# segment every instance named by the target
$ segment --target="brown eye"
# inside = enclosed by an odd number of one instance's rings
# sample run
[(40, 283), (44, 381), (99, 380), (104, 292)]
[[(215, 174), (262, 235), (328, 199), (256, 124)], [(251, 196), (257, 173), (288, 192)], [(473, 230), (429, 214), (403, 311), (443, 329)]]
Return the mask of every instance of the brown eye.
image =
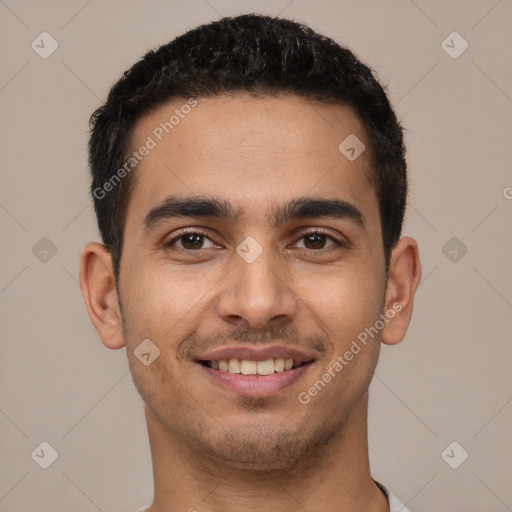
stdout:
[(320, 249), (324, 247), (325, 245), (326, 240), (326, 236), (324, 235), (313, 233), (314, 234), (309, 234), (304, 237), (305, 242), (305, 246), (309, 249)]
[(304, 240), (304, 245), (306, 249), (313, 250), (320, 250), (326, 248), (326, 242), (330, 239), (332, 242), (327, 248), (337, 245), (343, 245), (332, 237), (328, 235), (321, 232), (311, 232), (301, 237), (300, 240)]
[[(207, 248), (205, 245), (206, 241), (210, 242), (210, 247), (214, 247), (213, 242), (206, 235), (199, 232), (188, 232), (176, 237), (165, 244), (165, 247), (172, 247), (176, 246), (181, 249), (192, 251)], [(181, 246), (175, 243), (181, 240)]]
[(188, 234), (179, 238), (183, 240), (182, 244), (185, 249), (198, 249), (202, 248), (203, 243), (204, 239), (203, 235), (197, 234)]

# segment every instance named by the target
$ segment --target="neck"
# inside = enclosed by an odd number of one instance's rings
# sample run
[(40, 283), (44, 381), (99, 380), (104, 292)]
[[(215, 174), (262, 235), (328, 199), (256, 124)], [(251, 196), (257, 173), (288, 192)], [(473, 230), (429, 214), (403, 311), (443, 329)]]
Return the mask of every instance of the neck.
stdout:
[(154, 500), (149, 512), (174, 512), (183, 511), (212, 512), (217, 511), (232, 512), (294, 512), (299, 509), (315, 512), (352, 512), (362, 510), (369, 512), (389, 512), (389, 505), (386, 498), (371, 477), (368, 458), (367, 421), (368, 394), (366, 393), (353, 410), (335, 437), (325, 446), (308, 458), (283, 471), (273, 472), (242, 469), (227, 465), (223, 462), (199, 455), (165, 428), (156, 416), (146, 406), (146, 415), (153, 465), (154, 487)]

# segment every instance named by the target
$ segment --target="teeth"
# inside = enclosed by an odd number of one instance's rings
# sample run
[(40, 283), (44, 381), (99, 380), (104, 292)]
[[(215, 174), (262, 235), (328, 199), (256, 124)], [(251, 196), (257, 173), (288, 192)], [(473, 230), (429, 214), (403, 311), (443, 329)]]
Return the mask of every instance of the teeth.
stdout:
[(245, 375), (255, 375), (257, 372), (257, 367), (258, 363), (256, 361), (242, 360), (241, 363), (240, 367), (241, 369), (241, 373)]
[(263, 361), (259, 361), (257, 364), (257, 374), (262, 375), (270, 375), (274, 373), (275, 366), (274, 359), (270, 359)]
[(241, 361), (238, 359), (230, 359), (229, 362), (229, 370), (228, 368), (229, 373), (234, 373), (236, 374), (241, 373)]
[(262, 361), (257, 361), (234, 359), (214, 361), (210, 361), (208, 364), (211, 368), (230, 373), (248, 375), (259, 375), (264, 376), (273, 374), (275, 372), (281, 372), (285, 370), (291, 370), (294, 366), (294, 359), (275, 358)]
[(280, 372), (284, 371), (285, 366), (285, 362), (284, 358), (276, 358), (274, 361), (274, 369), (276, 372)]

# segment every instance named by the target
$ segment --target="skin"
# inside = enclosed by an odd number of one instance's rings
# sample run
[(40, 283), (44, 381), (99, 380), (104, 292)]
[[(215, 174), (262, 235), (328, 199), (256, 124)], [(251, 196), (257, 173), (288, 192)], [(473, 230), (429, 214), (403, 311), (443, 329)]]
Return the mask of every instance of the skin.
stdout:
[[(82, 256), (80, 281), (88, 313), (106, 348), (126, 348), (133, 379), (144, 401), (153, 465), (155, 492), (151, 512), (197, 511), (353, 512), (361, 510), (376, 512), (390, 511), (387, 499), (371, 478), (368, 457), (367, 426), (368, 388), (378, 360), (381, 342), (393, 345), (402, 341), (410, 321), (421, 269), (417, 243), (413, 238), (403, 236), (393, 249), (388, 275), (385, 270), (380, 219), (375, 189), (367, 178), (370, 160), (368, 139), (361, 121), (349, 107), (327, 105), (291, 96), (258, 98), (240, 94), (199, 100), (197, 106), (138, 164), (136, 178), (128, 206), (117, 296), (110, 254), (98, 243), (87, 244)], [(316, 359), (301, 379), (271, 397), (244, 398), (216, 384), (193, 359), (200, 351), (243, 342), (250, 344), (276, 343), (314, 350)], [(210, 218), (181, 217), (162, 220), (146, 233), (143, 218), (169, 196), (215, 196), (242, 210), (235, 222)], [(346, 200), (362, 212), (364, 227), (349, 219), (314, 218), (296, 219), (277, 227), (265, 214), (271, 207), (305, 195)], [(349, 349), (352, 341), (398, 303), (402, 308), (306, 406), (298, 401), (298, 394), (309, 389)], [(140, 148), (158, 124), (168, 119), (186, 101), (174, 100), (137, 121), (132, 139), (132, 148)], [(352, 163), (339, 152), (338, 144), (352, 133), (365, 143), (367, 150)], [(134, 356), (135, 348), (147, 337), (159, 348), (160, 356), (147, 367)], [(264, 251), (250, 264), (235, 249), (248, 235), (255, 239)], [(181, 228), (201, 228), (208, 236), (198, 240), (177, 239), (171, 247), (163, 245), (179, 236)], [(305, 232), (323, 228), (329, 235), (308, 243)]]

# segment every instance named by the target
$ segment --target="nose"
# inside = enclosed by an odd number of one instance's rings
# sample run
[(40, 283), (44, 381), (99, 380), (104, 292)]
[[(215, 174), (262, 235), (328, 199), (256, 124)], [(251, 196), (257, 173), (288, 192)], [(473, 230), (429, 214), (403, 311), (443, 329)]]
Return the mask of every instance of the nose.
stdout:
[(254, 329), (263, 329), (271, 323), (284, 323), (295, 317), (298, 309), (299, 301), (288, 282), (286, 269), (282, 268), (285, 263), (277, 261), (268, 248), (256, 260), (249, 263), (236, 254), (233, 255), (232, 269), (222, 281), (222, 286), (216, 301), (217, 314), (225, 321), (237, 325), (243, 323)]

